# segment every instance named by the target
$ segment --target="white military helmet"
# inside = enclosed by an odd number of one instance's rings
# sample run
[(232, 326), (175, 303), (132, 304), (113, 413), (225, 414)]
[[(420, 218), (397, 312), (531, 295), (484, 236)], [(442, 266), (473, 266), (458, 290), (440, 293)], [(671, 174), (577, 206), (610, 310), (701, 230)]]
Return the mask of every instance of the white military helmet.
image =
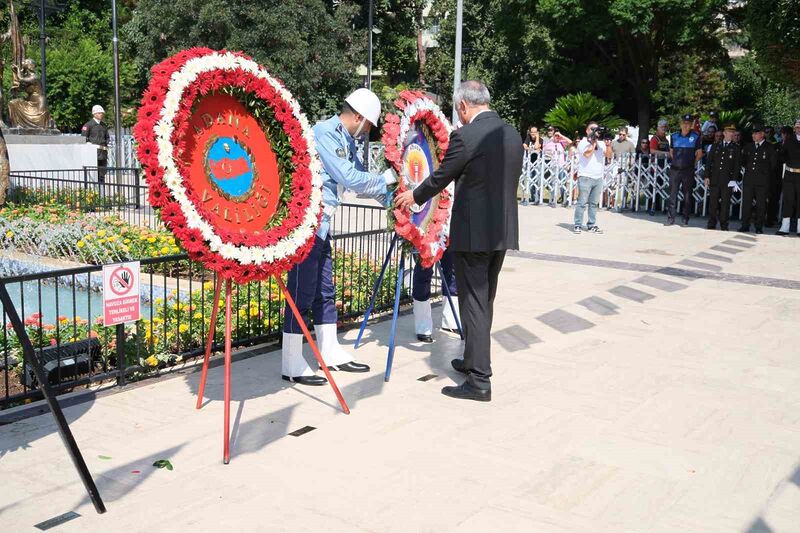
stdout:
[(105, 112), (104, 108), (100, 105), (94, 105), (92, 108), (92, 113), (93, 115), (97, 113), (105, 113)]
[(379, 98), (371, 91), (365, 88), (359, 88), (349, 95), (345, 100), (353, 110), (360, 114), (374, 126), (378, 126), (381, 110), (381, 104)]

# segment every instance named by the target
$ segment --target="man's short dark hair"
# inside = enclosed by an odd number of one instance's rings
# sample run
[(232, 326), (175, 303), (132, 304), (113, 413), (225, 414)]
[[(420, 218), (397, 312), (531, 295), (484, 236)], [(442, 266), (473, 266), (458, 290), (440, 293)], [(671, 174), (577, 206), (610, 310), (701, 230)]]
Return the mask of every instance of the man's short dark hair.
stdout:
[(342, 113), (358, 114), (350, 105), (349, 103), (345, 102), (344, 102), (342, 106)]

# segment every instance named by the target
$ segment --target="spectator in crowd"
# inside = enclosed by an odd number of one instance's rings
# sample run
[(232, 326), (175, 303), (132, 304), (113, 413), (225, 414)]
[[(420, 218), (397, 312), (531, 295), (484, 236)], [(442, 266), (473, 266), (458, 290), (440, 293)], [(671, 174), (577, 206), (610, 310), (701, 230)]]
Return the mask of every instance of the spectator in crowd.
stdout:
[(766, 126), (764, 130), (766, 142), (772, 145), (776, 153), (776, 164), (773, 172), (768, 181), (767, 194), (767, 211), (764, 226), (769, 228), (777, 225), (780, 209), (780, 198), (782, 187), (783, 166), (779, 158), (778, 154), (781, 144), (779, 141), (780, 133), (776, 135), (774, 127)]
[(783, 126), (780, 130), (780, 135), (778, 141), (781, 145), (785, 143), (785, 142), (793, 133), (792, 128), (788, 126)]
[(701, 133), (706, 133), (708, 128), (713, 125), (718, 131), (720, 130), (719, 125), (719, 120), (717, 111), (712, 111), (709, 115), (709, 119), (704, 122), (701, 129)]
[(657, 128), (656, 132), (650, 140), (650, 154), (665, 156), (669, 154), (670, 148), (667, 132), (668, 122), (664, 119), (660, 119), (657, 124)]
[(107, 125), (103, 120), (105, 112), (102, 106), (98, 105), (93, 105), (92, 110), (93, 118), (86, 123), (82, 128), (82, 134), (85, 138), (87, 143), (94, 144), (97, 148), (98, 183), (104, 183), (107, 170), (107, 165), (108, 147), (110, 136)]
[(733, 142), (736, 143), (741, 149), (742, 147), (742, 136), (741, 132), (737, 128), (735, 132), (734, 131)]
[(550, 206), (554, 208), (557, 207), (559, 193), (561, 195), (563, 204), (566, 208), (568, 201), (566, 193), (566, 183), (567, 177), (566, 165), (567, 151), (572, 143), (570, 139), (560, 133), (557, 129), (551, 127), (548, 129), (549, 137), (543, 146), (542, 153), (545, 160), (548, 164), (550, 168), (551, 176), (555, 175), (555, 181), (553, 184), (553, 196), (550, 201)]
[(549, 125), (546, 130), (546, 136), (543, 137), (543, 145), (546, 144), (549, 140), (553, 138), (557, 129), (553, 126)]
[(717, 130), (714, 136), (714, 144), (718, 144), (724, 141), (724, 132), (721, 130)]
[(702, 145), (703, 143), (704, 152), (708, 153), (707, 152), (711, 145), (714, 144), (717, 130), (716, 126), (712, 125), (703, 133), (703, 138)]
[[(787, 132), (783, 137), (783, 143), (780, 148), (781, 161), (784, 165), (782, 220), (781, 226), (777, 232), (778, 235), (789, 235), (791, 218), (797, 218), (797, 209), (800, 209), (800, 117), (795, 122), (793, 132)], [(800, 225), (798, 225), (798, 234), (800, 234)]]
[(775, 131), (773, 127), (771, 126), (764, 126), (764, 129), (765, 141), (770, 143), (771, 144), (775, 145), (776, 141), (775, 136)]
[(733, 142), (736, 127), (732, 124), (727, 124), (724, 129), (724, 139), (722, 143), (713, 145), (709, 154), (704, 176), (705, 185), (709, 189), (708, 200), (709, 212), (708, 229), (716, 229), (718, 220), (721, 231), (727, 231), (730, 208), (730, 200), (732, 191), (740, 177), (740, 162), (741, 154), (740, 147)]
[(670, 139), (671, 151), (671, 165), (669, 170), (670, 182), (670, 197), (669, 195), (667, 226), (673, 225), (675, 221), (678, 193), (679, 189), (683, 190), (682, 221), (684, 226), (688, 225), (689, 219), (689, 209), (695, 180), (694, 173), (696, 164), (702, 157), (701, 135), (692, 129), (693, 118), (691, 114), (687, 114), (682, 117), (680, 132), (673, 133)]
[(636, 151), (633, 143), (628, 138), (628, 127), (620, 127), (617, 138), (612, 143), (612, 149), (613, 155), (618, 157), (624, 154), (634, 155)]
[(586, 136), (578, 144), (578, 183), (579, 195), (574, 214), (574, 233), (578, 234), (582, 231), (584, 211), (588, 203), (588, 217), (587, 232), (592, 233), (602, 233), (601, 229), (596, 225), (596, 215), (602, 193), (605, 159), (613, 156), (610, 139), (603, 140), (598, 137), (598, 123), (590, 122), (586, 129)]
[(650, 156), (650, 144), (648, 139), (643, 138), (639, 140), (639, 144), (636, 148), (636, 154), (640, 156)]
[(523, 147), (530, 154), (531, 162), (533, 162), (537, 160), (542, 149), (543, 143), (538, 130), (537, 126), (531, 126), (528, 131)]
[[(650, 155), (650, 142), (646, 137), (642, 137), (639, 141), (636, 150), (637, 159), (639, 160), (640, 168), (644, 170), (649, 168), (651, 160)], [(651, 198), (651, 202), (648, 209), (648, 213), (651, 217), (655, 215), (654, 197), (655, 191), (655, 185), (653, 184), (649, 189), (649, 193)]]
[(692, 130), (693, 130), (702, 135), (703, 134), (701, 126), (700, 119), (699, 115), (695, 114), (694, 119), (692, 125)]
[(617, 167), (618, 180), (619, 184), (618, 195), (609, 195), (609, 200), (607, 204), (609, 208), (617, 207), (616, 204), (618, 197), (623, 200), (619, 193), (624, 194), (627, 180), (627, 173), (633, 168), (635, 161), (636, 147), (628, 138), (628, 128), (623, 126), (619, 129), (617, 137), (612, 142), (612, 151)]
[(770, 182), (775, 173), (775, 169), (777, 165), (777, 153), (775, 147), (770, 143), (765, 141), (765, 135), (764, 130), (760, 124), (754, 124), (752, 132), (752, 144), (748, 143), (742, 150), (741, 160), (745, 171), (743, 179), (742, 214), (742, 224), (738, 231), (743, 232), (749, 232), (752, 213), (752, 205), (754, 197), (756, 202), (756, 216), (754, 222), (756, 234), (763, 233), (763, 227), (766, 215), (767, 197)]

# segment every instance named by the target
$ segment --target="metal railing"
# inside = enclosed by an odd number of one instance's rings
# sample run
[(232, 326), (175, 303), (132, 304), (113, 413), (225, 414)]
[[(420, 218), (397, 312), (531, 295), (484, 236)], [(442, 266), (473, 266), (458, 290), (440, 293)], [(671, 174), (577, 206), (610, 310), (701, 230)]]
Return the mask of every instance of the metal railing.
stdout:
[[(215, 275), (181, 254), (163, 257), (142, 259), (141, 291), (142, 319), (130, 325), (106, 328), (102, 326), (102, 265), (95, 265), (0, 278), (9, 292), (15, 308), (24, 321), (26, 330), (40, 361), (51, 357), (50, 374), (53, 389), (59, 393), (99, 382), (121, 385), (133, 378), (146, 377), (178, 362), (201, 354), (210, 321)], [(393, 235), (386, 232), (386, 211), (379, 207), (343, 203), (332, 220), (336, 301), (340, 322), (352, 322), (363, 316)], [(283, 299), (274, 280), (237, 286), (234, 295), (233, 340), (235, 347), (279, 340), (283, 320)], [(0, 334), (0, 409), (42, 397), (15, 332), (10, 326), (3, 306), (2, 330)], [(395, 251), (386, 276), (380, 287), (375, 307), (377, 312), (389, 311), (393, 305), (399, 252)], [(57, 355), (89, 339), (95, 339), (100, 347), (82, 358)], [(403, 283), (402, 298), (404, 303), (410, 303), (411, 277), (409, 272)], [(221, 315), (217, 327), (216, 348), (221, 348), (223, 327)], [(439, 277), (434, 275), (432, 291), (438, 295), (440, 288)]]
[[(669, 158), (662, 155), (624, 154), (613, 158), (604, 166), (604, 188), (600, 206), (619, 210), (644, 211), (653, 212), (666, 210), (670, 193)], [(578, 154), (570, 154), (562, 160), (544, 155), (527, 151), (523, 160), (523, 168), (519, 180), (520, 188), (519, 195), (524, 205), (531, 203), (538, 204), (559, 202), (565, 205), (573, 205), (577, 197)], [(708, 208), (708, 191), (703, 179), (704, 166), (701, 161), (695, 168), (695, 182), (692, 192), (692, 204), (689, 209), (696, 215), (706, 216)], [(738, 191), (732, 192), (730, 209), (732, 216), (741, 218), (742, 199), (740, 178)], [(678, 192), (678, 210), (684, 201), (683, 194)]]

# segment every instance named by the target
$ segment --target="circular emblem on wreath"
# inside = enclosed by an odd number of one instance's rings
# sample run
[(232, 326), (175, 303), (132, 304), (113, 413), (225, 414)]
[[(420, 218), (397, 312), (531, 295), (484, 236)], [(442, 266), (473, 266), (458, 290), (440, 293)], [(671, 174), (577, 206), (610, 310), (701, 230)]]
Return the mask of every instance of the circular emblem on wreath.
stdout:
[(243, 282), (265, 278), (285, 271), (304, 259), (311, 248), (321, 212), (321, 166), (315, 149), (310, 125), (289, 91), (262, 67), (243, 54), (202, 49), (193, 49), (176, 54), (153, 68), (151, 81), (144, 95), (134, 130), (139, 158), (145, 171), (151, 204), (160, 210), (160, 216), (193, 258), (224, 276)]

